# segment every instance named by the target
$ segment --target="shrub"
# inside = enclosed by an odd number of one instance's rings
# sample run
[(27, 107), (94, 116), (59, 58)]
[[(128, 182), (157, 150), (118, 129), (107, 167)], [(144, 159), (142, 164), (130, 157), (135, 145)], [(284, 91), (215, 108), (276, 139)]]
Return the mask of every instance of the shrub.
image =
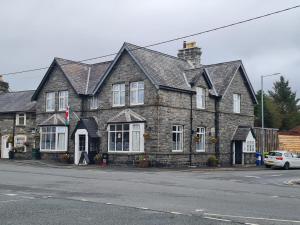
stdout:
[(218, 160), (215, 156), (211, 156), (209, 157), (207, 162), (208, 166), (212, 167), (216, 167), (218, 164)]

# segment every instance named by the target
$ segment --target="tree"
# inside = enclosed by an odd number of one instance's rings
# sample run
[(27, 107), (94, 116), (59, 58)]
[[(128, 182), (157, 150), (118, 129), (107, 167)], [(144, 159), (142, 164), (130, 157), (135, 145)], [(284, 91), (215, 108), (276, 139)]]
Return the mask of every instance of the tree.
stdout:
[(300, 99), (296, 98), (296, 92), (292, 92), (291, 87), (289, 87), (289, 81), (285, 80), (283, 76), (281, 76), (279, 81), (274, 82), (273, 87), (273, 91), (269, 91), (269, 94), (278, 108), (279, 111), (281, 115), (282, 121), (282, 123), (280, 127), (281, 130), (288, 130), (298, 125), (299, 125), (300, 120), (299, 119), (299, 114), (298, 110), (299, 108), (298, 103)]
[[(265, 94), (264, 95), (264, 126), (270, 128), (277, 128), (281, 127), (282, 120), (280, 112), (278, 108), (272, 98)], [(255, 115), (255, 126), (256, 126), (260, 127), (262, 123), (261, 122), (261, 91), (258, 91), (256, 95), (258, 102), (254, 109)]]

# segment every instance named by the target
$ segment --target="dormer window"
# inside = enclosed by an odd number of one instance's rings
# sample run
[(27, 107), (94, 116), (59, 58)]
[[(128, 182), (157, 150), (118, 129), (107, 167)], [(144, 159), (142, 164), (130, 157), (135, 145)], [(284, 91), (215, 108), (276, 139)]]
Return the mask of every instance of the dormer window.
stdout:
[(93, 110), (98, 108), (98, 98), (96, 96), (92, 96), (91, 98), (90, 96), (89, 103), (90, 109)]
[(20, 113), (16, 114), (16, 125), (19, 126), (25, 126), (26, 124), (26, 114), (24, 113)]
[(55, 111), (55, 92), (48, 92), (50, 93), (46, 93), (46, 112), (51, 112)]
[(68, 91), (60, 91), (59, 94), (59, 111), (66, 111), (68, 104)]
[(138, 82), (134, 82), (130, 83), (130, 104), (133, 105), (139, 105), (144, 104), (144, 82), (142, 81)]
[(206, 89), (201, 87), (197, 87), (196, 90), (196, 107), (199, 109), (205, 109), (205, 99)]

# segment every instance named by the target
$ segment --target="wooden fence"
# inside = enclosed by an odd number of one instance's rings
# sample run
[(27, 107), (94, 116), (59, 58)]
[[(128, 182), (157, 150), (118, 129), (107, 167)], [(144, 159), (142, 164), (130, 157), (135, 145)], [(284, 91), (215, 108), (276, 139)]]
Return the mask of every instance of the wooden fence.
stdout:
[(253, 128), (256, 138), (256, 148), (258, 152), (262, 152), (262, 149), (264, 149), (264, 152), (268, 152), (273, 150), (277, 150), (279, 146), (278, 135), (278, 129), (272, 128), (265, 128), (255, 127)]

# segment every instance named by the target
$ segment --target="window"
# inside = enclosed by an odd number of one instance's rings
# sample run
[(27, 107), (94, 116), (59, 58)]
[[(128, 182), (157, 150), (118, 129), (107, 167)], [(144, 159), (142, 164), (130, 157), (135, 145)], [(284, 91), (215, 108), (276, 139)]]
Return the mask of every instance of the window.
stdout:
[(199, 109), (204, 109), (205, 107), (205, 98), (206, 90), (204, 88), (198, 87), (196, 89), (196, 107)]
[(233, 94), (233, 112), (236, 113), (240, 113), (240, 105), (241, 95), (239, 94)]
[(20, 114), (16, 114), (16, 125), (19, 126), (25, 126), (26, 124), (26, 114), (24, 113), (18, 113)]
[(249, 152), (255, 152), (255, 141), (251, 140), (247, 141), (246, 142), (246, 151)]
[(183, 126), (179, 125), (174, 125), (172, 131), (173, 150), (174, 151), (183, 151)]
[(68, 104), (68, 91), (60, 91), (59, 94), (59, 111), (66, 111)]
[(98, 98), (95, 96), (94, 96), (90, 98), (89, 101), (90, 109), (93, 109), (91, 110), (96, 109), (98, 108)]
[(135, 105), (144, 104), (144, 82), (140, 81), (141, 82), (136, 82), (130, 83), (130, 103), (131, 105)]
[(197, 130), (197, 134), (196, 132), (197, 138), (196, 147), (196, 151), (200, 152), (204, 152), (205, 150), (205, 137), (206, 131), (205, 127), (198, 127)]
[(26, 152), (26, 146), (24, 145), (27, 139), (26, 135), (16, 135), (15, 138), (15, 144), (14, 142), (15, 147), (20, 149), (21, 147), (22, 149), (22, 151)]
[(40, 146), (41, 150), (48, 151), (66, 151), (67, 149), (67, 128), (65, 127), (60, 127), (48, 126), (46, 127), (41, 127), (41, 139)]
[(55, 111), (55, 92), (48, 92), (50, 93), (46, 93), (46, 111), (48, 112)]
[(113, 106), (124, 106), (125, 104), (125, 85), (124, 83), (122, 84), (117, 84), (113, 85)]
[(108, 141), (109, 151), (112, 152), (143, 152), (144, 150), (144, 141), (143, 137), (144, 131), (144, 124), (142, 123), (137, 123), (133, 124), (113, 124), (109, 125), (108, 130), (109, 134), (108, 137)]

